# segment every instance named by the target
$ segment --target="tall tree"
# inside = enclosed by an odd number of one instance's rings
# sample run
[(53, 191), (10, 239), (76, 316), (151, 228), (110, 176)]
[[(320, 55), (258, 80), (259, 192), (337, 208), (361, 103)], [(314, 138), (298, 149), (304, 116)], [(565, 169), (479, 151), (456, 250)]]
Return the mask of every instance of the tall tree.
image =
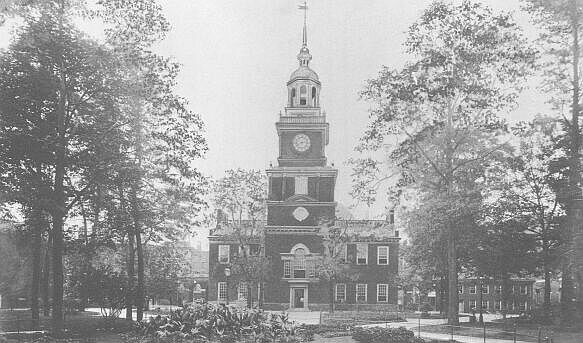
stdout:
[[(496, 14), (484, 5), (464, 0), (459, 6), (436, 1), (423, 13), (418, 21), (409, 27), (405, 46), (412, 59), (401, 70), (382, 69), (378, 78), (368, 81), (362, 96), (377, 106), (371, 111), (372, 121), (364, 136), (360, 151), (379, 152), (391, 138), (395, 141), (387, 158), (400, 175), (396, 184), (397, 196), (407, 189), (416, 189), (418, 199), (436, 201), (447, 204), (442, 216), (440, 232), (447, 237), (448, 295), (448, 324), (458, 324), (457, 262), (457, 238), (463, 235), (457, 231), (458, 224), (467, 222), (473, 212), (472, 207), (480, 202), (478, 182), (488, 162), (502, 146), (496, 136), (504, 127), (496, 114), (513, 105), (532, 64), (535, 55), (509, 14)], [(391, 172), (374, 164), (381, 172), (380, 179)]]
[[(115, 114), (112, 98), (124, 93), (119, 84), (114, 60), (108, 50), (87, 39), (73, 27), (70, 19), (72, 8), (64, 1), (43, 1), (40, 16), (27, 16), (25, 25), (7, 51), (1, 56), (0, 67), (1, 80), (0, 103), (0, 141), (4, 169), (0, 172), (16, 183), (25, 180), (39, 189), (47, 190), (39, 201), (52, 218), (53, 328), (55, 334), (61, 334), (63, 327), (63, 260), (65, 220), (69, 211), (94, 185), (97, 180), (83, 179), (86, 168), (108, 168), (107, 163), (96, 165), (93, 154), (94, 148), (107, 140), (119, 124), (119, 116)], [(38, 164), (44, 166), (40, 171), (34, 167)]]
[(568, 158), (568, 184), (560, 190), (566, 204), (567, 217), (562, 228), (565, 244), (563, 245), (564, 255), (562, 266), (561, 306), (562, 310), (561, 321), (566, 324), (579, 323), (583, 315), (583, 199), (581, 183), (581, 126), (580, 122), (581, 102), (581, 83), (580, 76), (582, 47), (581, 40), (583, 17), (583, 2), (579, 0), (524, 0), (527, 9), (532, 15), (533, 20), (543, 30), (539, 40), (544, 56), (542, 67), (544, 79), (541, 89), (550, 96), (549, 102), (561, 117), (568, 137), (565, 148)]

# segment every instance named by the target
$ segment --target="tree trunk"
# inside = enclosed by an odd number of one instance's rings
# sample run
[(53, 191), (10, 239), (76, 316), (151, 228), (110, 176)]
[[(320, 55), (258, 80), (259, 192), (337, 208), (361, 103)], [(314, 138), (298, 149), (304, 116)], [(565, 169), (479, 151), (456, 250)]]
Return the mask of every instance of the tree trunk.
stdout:
[(126, 266), (128, 277), (128, 294), (126, 298), (126, 320), (130, 321), (133, 320), (133, 311), (135, 288), (134, 282), (135, 276), (135, 266), (134, 268), (135, 260), (135, 246), (134, 242), (135, 238), (133, 230), (128, 230), (127, 257), (127, 268)]
[(566, 224), (563, 234), (566, 240), (566, 253), (562, 263), (561, 319), (562, 324), (573, 324), (577, 322), (577, 310), (575, 300), (576, 299), (574, 278), (577, 274), (575, 263), (575, 255), (578, 255), (577, 249), (583, 248), (575, 246), (575, 237), (581, 232), (582, 210), (581, 192), (580, 159), (579, 153), (580, 143), (579, 118), (580, 107), (579, 103), (580, 99), (579, 74), (579, 55), (580, 51), (579, 42), (579, 13), (576, 1), (571, 1), (571, 5), (574, 7), (571, 15), (572, 43), (572, 55), (573, 57), (572, 68), (573, 77), (572, 82), (573, 89), (572, 96), (570, 136), (571, 142), (569, 161), (569, 187), (568, 191), (569, 201)]
[(329, 282), (329, 307), (330, 313), (334, 313), (334, 283), (331, 279)]
[(32, 258), (33, 260), (31, 292), (31, 312), (34, 329), (38, 327), (39, 315), (39, 294), (40, 290), (41, 268), (42, 233), (42, 211), (38, 208), (33, 208), (31, 213), (32, 235)]
[(136, 230), (136, 246), (137, 254), (138, 276), (138, 281), (136, 293), (137, 322), (143, 320), (143, 312), (145, 296), (145, 285), (144, 264), (143, 247), (140, 230)]
[(544, 314), (544, 318), (545, 322), (550, 323), (552, 318), (551, 301), (551, 271), (546, 260), (543, 267), (544, 271), (544, 300), (543, 304)]
[(53, 281), (52, 304), (52, 327), (53, 335), (57, 337), (62, 336), (64, 327), (63, 308), (63, 293), (64, 287), (63, 264), (63, 258), (64, 242), (63, 237), (64, 215), (61, 214), (61, 211), (57, 211), (57, 214), (53, 215), (53, 242), (52, 249)]
[(50, 252), (52, 248), (52, 234), (50, 229), (47, 233), (47, 240), (45, 253), (45, 257), (43, 265), (42, 277), (41, 284), (41, 293), (43, 301), (43, 315), (47, 318), (50, 314), (50, 303), (49, 296), (50, 274), (51, 256)]

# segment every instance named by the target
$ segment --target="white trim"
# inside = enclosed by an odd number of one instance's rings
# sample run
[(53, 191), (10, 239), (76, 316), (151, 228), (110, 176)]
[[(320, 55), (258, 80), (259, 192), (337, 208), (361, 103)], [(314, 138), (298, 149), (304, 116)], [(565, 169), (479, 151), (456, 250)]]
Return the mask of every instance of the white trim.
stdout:
[(368, 295), (367, 293), (368, 289), (368, 285), (366, 284), (356, 284), (355, 289), (355, 299), (357, 303), (359, 302), (358, 297), (359, 297), (358, 290), (359, 286), (364, 286), (364, 301), (360, 301), (366, 303), (368, 300)]
[(477, 292), (477, 285), (475, 284), (471, 284), (469, 287), (469, 294), (476, 294)]
[[(227, 283), (225, 282), (218, 282), (217, 285), (217, 299), (219, 302), (223, 301), (227, 301), (226, 300), (228, 296), (228, 292)], [(221, 286), (224, 286), (225, 296), (226, 297), (221, 297)]]
[[(377, 264), (380, 265), (389, 265), (389, 250), (390, 252), (389, 246), (377, 246)], [(386, 249), (386, 263), (380, 263), (380, 258), (381, 254), (380, 253), (381, 249)]]
[[(367, 265), (368, 263), (368, 243), (357, 243), (356, 246), (356, 264), (359, 265)], [(359, 263), (359, 246), (364, 247), (365, 249), (365, 255), (364, 253), (365, 262), (363, 263)]]
[[(337, 302), (340, 300), (343, 302), (347, 301), (346, 300), (347, 291), (346, 284), (344, 283), (337, 283), (335, 286), (335, 301)], [(339, 286), (342, 286), (343, 288), (343, 297), (340, 299), (338, 297), (338, 290)]]
[[(377, 284), (377, 302), (383, 302), (381, 303), (388, 302), (388, 291), (389, 289), (388, 284)], [(385, 298), (387, 298), (383, 301), (384, 300), (379, 300), (379, 298), (381, 286), (384, 286), (385, 290)]]
[(305, 250), (305, 255), (310, 254), (310, 251), (307, 246), (301, 243), (297, 243), (299, 244), (294, 245), (290, 251), (291, 254), (295, 254), (295, 250), (300, 249), (300, 248)]

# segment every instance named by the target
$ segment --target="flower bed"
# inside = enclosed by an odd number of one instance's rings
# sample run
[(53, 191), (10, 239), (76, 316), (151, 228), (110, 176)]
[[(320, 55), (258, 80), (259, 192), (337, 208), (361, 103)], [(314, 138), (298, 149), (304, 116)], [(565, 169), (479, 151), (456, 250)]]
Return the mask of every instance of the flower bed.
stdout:
[(165, 316), (159, 315), (137, 325), (139, 336), (126, 336), (126, 342), (135, 343), (215, 342), (297, 342), (306, 341), (310, 338), (304, 336), (304, 331), (294, 323), (289, 321), (286, 313), (276, 314), (269, 314), (259, 310), (255, 310), (206, 304), (198, 304), (192, 307), (176, 310)]

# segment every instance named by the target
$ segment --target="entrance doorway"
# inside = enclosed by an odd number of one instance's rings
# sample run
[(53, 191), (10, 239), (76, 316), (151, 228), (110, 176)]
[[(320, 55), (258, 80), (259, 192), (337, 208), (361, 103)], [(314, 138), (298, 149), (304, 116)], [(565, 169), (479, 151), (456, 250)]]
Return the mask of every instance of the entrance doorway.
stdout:
[(308, 292), (307, 287), (290, 287), (290, 308), (293, 309), (297, 309), (299, 310), (308, 308)]
[(459, 300), (458, 311), (460, 313), (464, 313), (465, 311), (464, 304), (464, 300), (459, 299), (461, 300)]
[(294, 308), (304, 308), (305, 302), (305, 290), (302, 288), (295, 288), (294, 291)]

